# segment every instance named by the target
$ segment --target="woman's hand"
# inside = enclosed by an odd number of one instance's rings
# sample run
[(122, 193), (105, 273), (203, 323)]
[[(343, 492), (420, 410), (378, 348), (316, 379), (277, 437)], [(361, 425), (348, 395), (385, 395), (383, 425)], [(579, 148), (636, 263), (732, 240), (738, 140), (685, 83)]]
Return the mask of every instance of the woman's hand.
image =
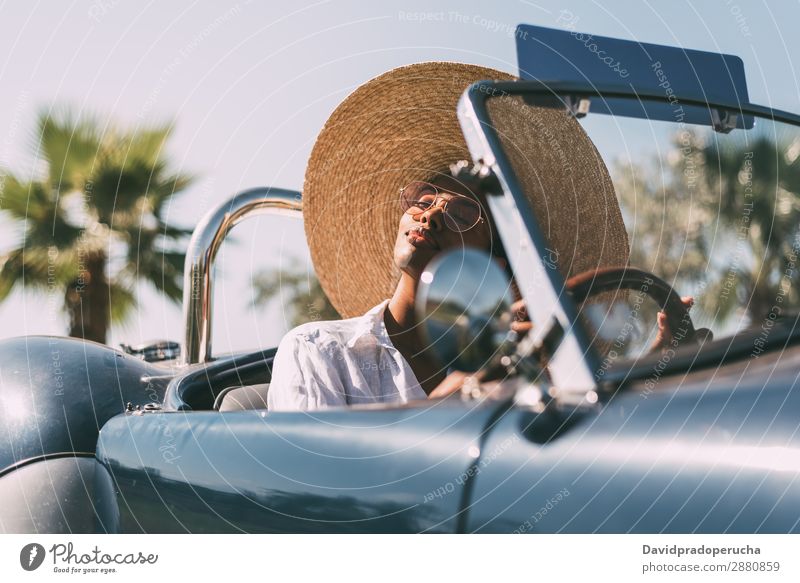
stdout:
[(442, 398), (461, 391), (465, 383), (472, 382), (473, 374), (468, 373), (461, 371), (454, 371), (447, 376), (427, 397), (430, 399)]
[[(673, 341), (673, 334), (669, 327), (666, 314), (664, 311), (659, 311), (657, 315), (657, 321), (658, 331), (655, 339), (650, 349), (654, 351), (661, 349), (665, 349), (671, 345)], [(694, 304), (694, 298), (691, 296), (686, 296), (681, 298), (682, 303), (686, 306), (687, 310), (691, 308)]]
[(513, 317), (511, 325), (511, 329), (516, 332), (520, 338), (527, 334), (533, 327), (528, 315), (524, 300), (518, 300), (512, 304), (511, 309)]
[[(484, 387), (491, 385), (492, 391), (497, 385), (499, 380), (506, 376), (505, 367), (497, 366), (490, 368), (485, 367), (474, 373), (468, 373), (461, 371), (455, 371), (451, 373), (428, 395), (428, 399), (442, 398), (464, 390), (470, 391), (474, 389), (480, 389), (483, 384)], [(523, 299), (512, 304), (511, 309), (513, 317), (511, 328), (521, 338), (531, 330), (532, 326)]]

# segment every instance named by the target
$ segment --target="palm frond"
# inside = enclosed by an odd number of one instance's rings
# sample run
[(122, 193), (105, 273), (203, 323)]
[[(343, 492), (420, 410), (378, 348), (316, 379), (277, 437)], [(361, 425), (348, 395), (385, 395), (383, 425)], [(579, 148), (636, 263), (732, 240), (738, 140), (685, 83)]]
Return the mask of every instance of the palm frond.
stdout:
[(138, 306), (138, 302), (135, 295), (126, 284), (121, 281), (115, 281), (110, 283), (109, 288), (109, 312), (112, 325), (121, 325), (126, 323), (134, 313)]
[(74, 279), (78, 270), (77, 263), (71, 253), (62, 253), (55, 247), (33, 247), (20, 247), (13, 249), (0, 258), (0, 301), (6, 300), (17, 284), (44, 290), (61, 290), (66, 283)]
[(98, 120), (87, 115), (79, 115), (69, 108), (62, 108), (54, 110), (41, 110), (38, 115), (33, 143), (34, 151), (49, 164), (48, 181), (53, 189), (59, 192), (66, 192), (78, 188), (83, 176), (88, 174), (101, 152), (103, 139), (102, 125)]
[(23, 281), (24, 274), (21, 253), (22, 249), (14, 249), (2, 258), (2, 266), (0, 266), (0, 301), (4, 300), (10, 295), (17, 284)]
[(100, 221), (110, 226), (114, 224), (115, 213), (125, 213), (131, 211), (147, 193), (154, 169), (137, 160), (130, 160), (123, 166), (109, 163), (98, 166), (92, 174), (90, 178), (92, 185), (92, 203), (97, 212)]
[(182, 193), (195, 183), (197, 177), (189, 173), (176, 173), (160, 177), (159, 181), (153, 181), (150, 186), (149, 193), (150, 203), (154, 216), (160, 220), (162, 219), (166, 207), (173, 197)]
[[(38, 187), (38, 182), (22, 181), (12, 173), (4, 172), (5, 180), (3, 185), (1, 210), (7, 212), (12, 218), (23, 221), (27, 221), (31, 216), (32, 212), (34, 216), (45, 211), (37, 208), (31, 209), (31, 203), (36, 201), (32, 201), (32, 194), (31, 190)], [(45, 202), (48, 206), (51, 204), (49, 200)]]
[(147, 230), (142, 230), (138, 238), (129, 242), (127, 262), (124, 271), (127, 276), (136, 280), (141, 279), (149, 282), (159, 291), (175, 302), (182, 300), (183, 287), (182, 282), (185, 253), (165, 250), (155, 243), (160, 234)]
[(173, 123), (165, 123), (127, 133), (119, 137), (119, 151), (125, 161), (135, 161), (150, 167), (154, 167), (166, 159), (167, 153), (164, 148), (172, 132)]

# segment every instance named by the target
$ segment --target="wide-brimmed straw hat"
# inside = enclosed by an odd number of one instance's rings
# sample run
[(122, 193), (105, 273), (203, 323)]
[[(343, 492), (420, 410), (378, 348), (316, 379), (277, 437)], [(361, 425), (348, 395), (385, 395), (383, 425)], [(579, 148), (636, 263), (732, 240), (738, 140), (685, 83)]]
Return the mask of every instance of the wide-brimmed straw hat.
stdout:
[[(456, 116), (458, 98), (472, 84), (481, 80), (514, 80), (513, 75), (489, 68), (452, 62), (429, 62), (396, 68), (361, 85), (340, 104), (327, 121), (314, 145), (306, 171), (303, 195), (304, 226), (314, 268), (325, 293), (343, 318), (360, 315), (393, 294), (400, 274), (393, 261), (393, 251), (402, 212), (398, 191), (413, 180), (427, 180), (448, 170), (450, 164), (470, 157)], [(528, 106), (514, 96), (490, 98), (487, 108), (521, 186), (529, 198), (540, 225), (565, 277), (598, 267), (628, 264), (628, 239), (612, 183), (605, 164), (579, 123), (565, 111)]]

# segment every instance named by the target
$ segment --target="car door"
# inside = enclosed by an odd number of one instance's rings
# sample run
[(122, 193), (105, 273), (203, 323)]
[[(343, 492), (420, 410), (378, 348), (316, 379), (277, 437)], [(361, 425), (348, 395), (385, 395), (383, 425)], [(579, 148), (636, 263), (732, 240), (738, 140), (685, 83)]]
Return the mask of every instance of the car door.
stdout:
[(393, 407), (353, 407), (310, 412), (239, 411), (235, 412), (142, 412), (117, 416), (102, 428), (97, 456), (114, 477), (118, 512), (115, 529), (124, 532), (455, 532), (458, 526), (470, 466), (478, 456), (487, 430), (501, 405), (497, 402), (469, 403), (450, 398), (449, 402), (422, 402)]
[[(759, 360), (740, 359), (724, 366), (661, 378), (656, 390), (649, 389), (646, 381), (631, 387), (566, 431), (553, 432), (547, 425), (547, 417), (521, 408), (513, 408), (498, 421), (481, 454), (494, 460), (476, 475), (470, 503), (465, 510), (467, 532), (604, 533), (695, 533), (782, 533), (800, 530), (800, 433), (797, 426), (800, 407), (800, 347), (796, 346), (764, 356)], [(521, 438), (510, 442), (507, 436), (518, 434)]]

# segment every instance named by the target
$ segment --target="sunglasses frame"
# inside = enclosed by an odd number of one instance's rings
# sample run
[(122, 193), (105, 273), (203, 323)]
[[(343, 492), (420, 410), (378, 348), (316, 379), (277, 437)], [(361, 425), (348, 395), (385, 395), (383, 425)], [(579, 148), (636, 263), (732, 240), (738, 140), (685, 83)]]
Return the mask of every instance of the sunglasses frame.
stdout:
[[(479, 202), (467, 196), (442, 189), (427, 181), (414, 181), (399, 189), (400, 195), (401, 208), (406, 206), (407, 199), (404, 195), (405, 190), (413, 185), (424, 185), (433, 189), (435, 193), (435, 197), (430, 207), (436, 206), (439, 201), (443, 200), (442, 211), (449, 220), (445, 220), (445, 223), (450, 230), (462, 233), (468, 231), (485, 222), (484, 213), (482, 207)], [(462, 229), (452, 228), (457, 224), (455, 218), (448, 212), (447, 207), (451, 199), (449, 200), (442, 197), (442, 194), (447, 194), (453, 197), (459, 197), (470, 201), (475, 204), (478, 210), (478, 219), (469, 227)], [(420, 209), (420, 213), (412, 213), (411, 210), (415, 206), (411, 206), (403, 209), (406, 214), (418, 215), (428, 211), (428, 209)]]

